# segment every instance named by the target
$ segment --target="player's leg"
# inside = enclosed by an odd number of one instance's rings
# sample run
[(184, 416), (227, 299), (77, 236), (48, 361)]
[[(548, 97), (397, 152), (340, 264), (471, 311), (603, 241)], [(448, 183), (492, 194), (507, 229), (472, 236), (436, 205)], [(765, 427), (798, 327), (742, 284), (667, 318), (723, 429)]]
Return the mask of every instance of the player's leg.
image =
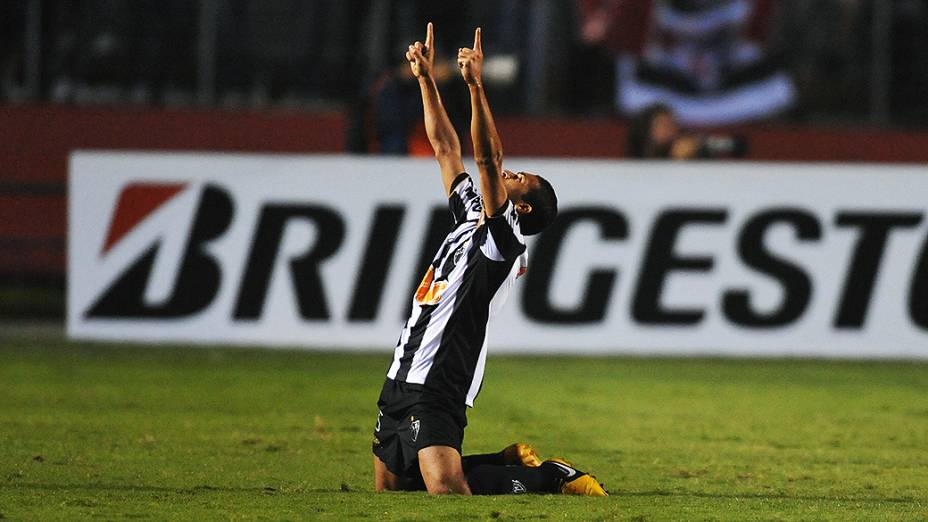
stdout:
[[(465, 475), (460, 455), (456, 449), (448, 446), (430, 446), (418, 451), (419, 466), (426, 489), (431, 495), (449, 494), (480, 495), (491, 495), (533, 493), (569, 493), (565, 489), (564, 469), (547, 462), (538, 467), (529, 467), (521, 465), (506, 465), (480, 464), (470, 469)], [(375, 484), (378, 491), (389, 490), (409, 490), (408, 481), (390, 472), (382, 462), (375, 457)], [(503, 451), (498, 454), (490, 454), (479, 456), (492, 460), (504, 459)]]
[(532, 446), (524, 443), (515, 443), (496, 453), (466, 456), (463, 459), (463, 464), (472, 495), (483, 495), (534, 493), (559, 493), (596, 496), (605, 495), (605, 491), (595, 478), (577, 470), (561, 459), (553, 459), (543, 463)]
[(513, 443), (497, 453), (472, 455), (463, 457), (463, 465), (472, 494), (485, 495), (536, 493), (558, 493), (560, 475), (552, 469), (539, 469), (542, 463), (533, 447), (524, 443)]
[(485, 465), (477, 466), (467, 472), (467, 481), (472, 493), (476, 495), (493, 495), (539, 493), (558, 493), (562, 478), (557, 470), (546, 465), (538, 467), (527, 467), (519, 465)]
[(466, 475), (470, 470), (482, 465), (496, 465), (500, 466), (509, 465), (518, 465), (530, 467), (538, 467), (542, 462), (531, 445), (524, 443), (513, 443), (497, 453), (469, 455), (462, 457), (463, 467)]
[(591, 496), (607, 496), (606, 492), (595, 478), (577, 469), (560, 459), (550, 459), (537, 467), (481, 465), (467, 472), (467, 480), (473, 495), (489, 495), (535, 493), (558, 493)]
[(391, 415), (386, 415), (380, 412), (374, 429), (372, 446), (374, 469), (374, 485), (376, 491), (411, 491), (424, 489), (415, 464), (415, 457), (414, 452), (410, 457), (399, 433), (400, 422)]
[[(594, 477), (576, 469), (565, 461), (556, 458), (542, 463), (534, 449), (529, 444), (515, 443), (496, 453), (472, 455), (457, 459), (457, 450), (449, 447), (448, 457), (454, 461), (460, 460), (466, 479), (467, 486), (473, 495), (489, 495), (539, 493), (558, 493), (593, 496), (605, 496), (606, 492)], [(420, 467), (425, 478), (426, 473), (423, 467), (422, 453), (420, 450)]]
[(397, 491), (404, 490), (404, 481), (398, 476), (390, 471), (382, 461), (376, 455), (373, 457), (374, 469), (374, 475), (375, 491), (379, 492), (386, 491)]
[(416, 463), (426, 490), (432, 495), (443, 494), (470, 494), (462, 464), (461, 451), (466, 423), (466, 407), (462, 404), (453, 404), (446, 402), (431, 401), (417, 404), (410, 408), (407, 416), (399, 426), (398, 431), (400, 438), (404, 443), (404, 451), (414, 447)]
[(454, 494), (470, 495), (471, 493), (463, 469), (461, 456), (457, 449), (449, 446), (429, 446), (418, 450), (419, 469), (429, 495)]

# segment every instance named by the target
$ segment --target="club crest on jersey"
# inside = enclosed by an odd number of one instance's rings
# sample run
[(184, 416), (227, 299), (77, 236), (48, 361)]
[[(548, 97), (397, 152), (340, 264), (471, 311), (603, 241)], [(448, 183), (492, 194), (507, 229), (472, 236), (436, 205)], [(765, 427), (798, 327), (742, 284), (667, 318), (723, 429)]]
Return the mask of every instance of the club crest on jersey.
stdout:
[(434, 281), (435, 271), (434, 266), (430, 266), (422, 280), (416, 292), (415, 297), (416, 302), (422, 305), (434, 305), (438, 303), (448, 286), (448, 282), (444, 280), (442, 281)]

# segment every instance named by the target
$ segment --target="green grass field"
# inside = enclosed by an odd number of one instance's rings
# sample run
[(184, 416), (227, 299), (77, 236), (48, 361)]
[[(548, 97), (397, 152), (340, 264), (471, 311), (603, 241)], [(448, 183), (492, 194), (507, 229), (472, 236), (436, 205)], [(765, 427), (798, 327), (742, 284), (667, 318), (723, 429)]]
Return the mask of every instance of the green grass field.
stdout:
[(515, 440), (531, 441), (543, 456), (562, 456), (595, 473), (614, 494), (605, 499), (547, 496), (430, 498), (421, 493), (372, 493), (370, 433), (376, 414), (375, 402), (391, 353), (361, 355), (225, 349), (104, 346), (47, 341), (4, 340), (0, 348), (0, 512), (5, 519), (266, 519), (397, 520), (430, 519), (684, 520), (928, 520), (928, 365), (905, 363), (684, 359), (491, 357), (483, 393), (469, 416), (465, 452), (495, 451)]

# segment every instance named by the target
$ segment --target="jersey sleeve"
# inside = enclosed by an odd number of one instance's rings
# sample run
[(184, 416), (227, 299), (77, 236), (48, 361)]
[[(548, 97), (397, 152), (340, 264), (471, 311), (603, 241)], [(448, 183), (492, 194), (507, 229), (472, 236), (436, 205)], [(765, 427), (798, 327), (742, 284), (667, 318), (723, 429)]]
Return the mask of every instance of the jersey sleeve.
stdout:
[(503, 210), (493, 217), (486, 218), (484, 225), (487, 230), (480, 247), (483, 254), (488, 258), (494, 261), (510, 261), (519, 257), (526, 249), (523, 236), (520, 229), (518, 214), (514, 205), (511, 201), (507, 201), (506, 205)]
[(449, 206), (453, 216), (456, 225), (460, 223), (479, 219), (482, 212), (482, 205), (480, 197), (475, 188), (472, 178), (466, 173), (462, 173), (453, 182), (451, 191), (449, 195)]

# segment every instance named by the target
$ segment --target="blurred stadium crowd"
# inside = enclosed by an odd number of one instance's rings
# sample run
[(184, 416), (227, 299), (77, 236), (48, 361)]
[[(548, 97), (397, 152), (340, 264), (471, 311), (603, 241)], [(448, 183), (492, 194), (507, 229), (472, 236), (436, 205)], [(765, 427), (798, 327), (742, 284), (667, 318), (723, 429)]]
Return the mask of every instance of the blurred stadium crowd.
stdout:
[(471, 45), (474, 26), (482, 26), (487, 57), (484, 73), (509, 153), (520, 155), (596, 157), (744, 157), (760, 161), (854, 161), (925, 162), (928, 135), (928, 0), (149, 0), (0, 0), (0, 135), (0, 223), (0, 316), (62, 315), (63, 302), (68, 155), (79, 149), (432, 154), (422, 131), (421, 98), (403, 56), (407, 43), (423, 39), (426, 20), (435, 22), (439, 55), (446, 60), (435, 69), (452, 121), (465, 136), (470, 108), (452, 57), (458, 47)]
[[(383, 102), (405, 110), (391, 111), (391, 119), (416, 117), (408, 74), (402, 69), (404, 45), (421, 38), (426, 19), (435, 21), (441, 54), (450, 57), (456, 48), (468, 44), (473, 26), (483, 26), (491, 60), (487, 67), (499, 111), (514, 115), (631, 115), (659, 101), (671, 107), (685, 125), (712, 125), (775, 118), (793, 121), (862, 122), (928, 126), (928, 0), (462, 0), (444, 3), (421, 0), (45, 0), (4, 0), (0, 5), (0, 99), (5, 103), (45, 102), (82, 105), (199, 106), (233, 108), (354, 108), (361, 119), (370, 117)], [(363, 136), (355, 136), (354, 149), (362, 148)]]

